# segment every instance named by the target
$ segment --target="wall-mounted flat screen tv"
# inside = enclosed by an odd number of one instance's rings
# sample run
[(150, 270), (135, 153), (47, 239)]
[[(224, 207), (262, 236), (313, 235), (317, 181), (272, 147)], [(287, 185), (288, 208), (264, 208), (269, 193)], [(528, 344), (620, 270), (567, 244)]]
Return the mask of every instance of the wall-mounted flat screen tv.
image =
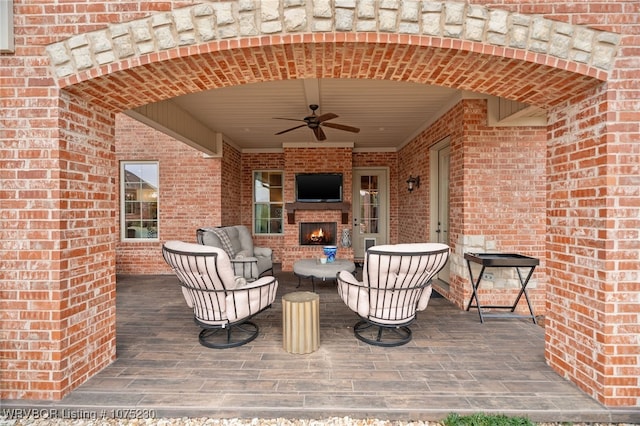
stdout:
[(296, 175), (295, 179), (296, 195), (296, 201), (301, 202), (342, 202), (343, 198), (342, 192), (343, 180), (342, 174), (338, 173), (301, 173)]

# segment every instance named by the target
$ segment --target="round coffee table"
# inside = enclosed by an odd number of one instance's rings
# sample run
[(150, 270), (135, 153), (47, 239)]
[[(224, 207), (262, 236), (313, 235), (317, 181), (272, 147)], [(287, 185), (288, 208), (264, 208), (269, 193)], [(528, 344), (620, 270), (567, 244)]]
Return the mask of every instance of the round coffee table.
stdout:
[(342, 259), (337, 259), (333, 262), (323, 264), (315, 259), (300, 259), (302, 260), (295, 261), (293, 267), (294, 274), (298, 277), (299, 282), (297, 287), (300, 287), (301, 283), (301, 278), (311, 278), (313, 291), (315, 291), (315, 283), (314, 279), (321, 279), (322, 281), (331, 280), (335, 280), (338, 273), (343, 270), (353, 273), (357, 269), (353, 261)]

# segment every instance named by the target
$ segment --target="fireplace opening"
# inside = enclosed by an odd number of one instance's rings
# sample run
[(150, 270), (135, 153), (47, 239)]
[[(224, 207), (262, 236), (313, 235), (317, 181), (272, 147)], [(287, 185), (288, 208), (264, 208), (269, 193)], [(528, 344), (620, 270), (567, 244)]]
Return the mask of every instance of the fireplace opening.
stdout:
[(336, 245), (337, 222), (304, 222), (300, 223), (299, 236), (299, 241), (300, 245)]

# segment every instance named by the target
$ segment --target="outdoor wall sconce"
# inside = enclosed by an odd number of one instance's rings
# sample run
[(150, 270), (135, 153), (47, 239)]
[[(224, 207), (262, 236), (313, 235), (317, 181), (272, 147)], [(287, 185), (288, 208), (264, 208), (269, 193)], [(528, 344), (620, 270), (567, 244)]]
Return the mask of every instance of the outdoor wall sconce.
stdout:
[(416, 188), (420, 187), (420, 176), (412, 177), (411, 174), (409, 178), (406, 182), (408, 191), (411, 192)]

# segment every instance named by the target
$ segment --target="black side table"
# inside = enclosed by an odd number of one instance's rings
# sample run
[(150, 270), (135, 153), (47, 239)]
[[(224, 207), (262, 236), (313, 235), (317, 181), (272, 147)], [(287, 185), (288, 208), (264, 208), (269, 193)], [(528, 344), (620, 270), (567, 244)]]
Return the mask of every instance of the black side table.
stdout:
[[(526, 289), (528, 283), (533, 273), (535, 268), (539, 263), (538, 259), (518, 254), (502, 253), (465, 253), (464, 258), (466, 259), (470, 278), (472, 286), (473, 294), (466, 309), (468, 312), (472, 307), (477, 308), (481, 323), (484, 323), (484, 318), (493, 317), (500, 317), (531, 318), (534, 324), (538, 324), (537, 323)], [(511, 305), (488, 305), (482, 306), (478, 297), (478, 291), (485, 269), (489, 267), (496, 268), (505, 268), (512, 267), (516, 269), (521, 286), (521, 288), (513, 304)], [(526, 316), (514, 313), (517, 305), (523, 295), (527, 303), (529, 309), (530, 315)], [(471, 265), (472, 262), (482, 265), (481, 270), (476, 280), (473, 276)], [(483, 309), (509, 309), (511, 313), (483, 313)], [(523, 279), (520, 268), (530, 268), (526, 278)], [(472, 304), (475, 298), (476, 305)]]

